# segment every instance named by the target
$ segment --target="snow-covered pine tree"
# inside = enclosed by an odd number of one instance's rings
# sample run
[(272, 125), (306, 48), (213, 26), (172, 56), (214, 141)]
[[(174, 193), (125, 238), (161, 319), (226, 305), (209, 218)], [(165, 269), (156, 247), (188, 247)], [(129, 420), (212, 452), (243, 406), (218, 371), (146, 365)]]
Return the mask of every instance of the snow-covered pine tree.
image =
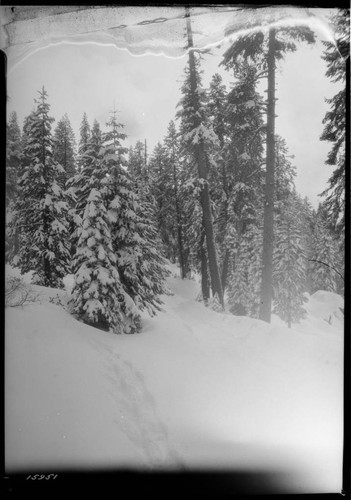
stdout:
[(139, 313), (132, 299), (126, 291), (121, 279), (118, 269), (117, 257), (113, 242), (111, 215), (109, 208), (113, 178), (113, 166), (119, 159), (122, 153), (115, 147), (111, 153), (104, 145), (105, 140), (101, 131), (99, 123), (95, 120), (88, 140), (81, 158), (81, 171), (70, 181), (76, 197), (76, 244), (75, 255), (72, 266), (75, 277), (75, 284), (72, 297), (73, 310), (86, 321), (96, 326), (109, 329), (117, 333), (133, 333), (139, 326)]
[(184, 251), (184, 237), (182, 229), (182, 223), (184, 218), (184, 214), (181, 207), (180, 196), (180, 170), (181, 166), (179, 138), (175, 123), (172, 119), (168, 124), (167, 133), (164, 139), (164, 144), (167, 154), (167, 160), (165, 172), (165, 183), (168, 187), (168, 193), (164, 199), (164, 203), (168, 206), (168, 210), (172, 215), (172, 222), (174, 239), (176, 242), (177, 250), (177, 254), (181, 272), (181, 277), (185, 278), (186, 270), (186, 265)]
[(88, 141), (90, 137), (91, 133), (90, 127), (86, 113), (84, 113), (80, 127), (80, 138), (78, 148), (78, 158), (77, 162), (78, 172), (80, 172), (82, 168), (82, 162), (84, 162), (83, 157), (87, 149)]
[(325, 48), (322, 58), (326, 61), (327, 67), (326, 75), (334, 83), (341, 84), (342, 88), (331, 98), (326, 100), (330, 107), (323, 120), (324, 128), (323, 132), (321, 136), (321, 140), (330, 142), (332, 146), (327, 158), (326, 164), (335, 167), (333, 172), (328, 182), (328, 186), (321, 195), (325, 197), (325, 206), (327, 209), (329, 222), (333, 225), (333, 229), (339, 233), (342, 239), (345, 225), (345, 152), (346, 130), (346, 80), (347, 70), (346, 61), (350, 56), (350, 9), (339, 9), (331, 20), (335, 30), (335, 43), (330, 41), (323, 41)]
[(135, 191), (140, 195), (144, 195), (144, 190), (148, 182), (148, 173), (146, 168), (145, 153), (145, 145), (142, 141), (138, 140), (134, 146), (130, 148), (129, 152), (128, 165), (128, 169), (130, 176), (134, 183), (135, 187)]
[(221, 280), (223, 291), (225, 290), (227, 283), (228, 272), (231, 249), (224, 242), (227, 235), (229, 190), (228, 182), (227, 165), (225, 158), (225, 147), (228, 137), (228, 123), (227, 119), (228, 99), (226, 87), (223, 83), (222, 77), (216, 72), (212, 78), (209, 86), (208, 95), (208, 103), (207, 108), (213, 129), (218, 138), (219, 149), (216, 152), (216, 159), (218, 174), (218, 178), (212, 183), (211, 198), (214, 202), (216, 206), (216, 213), (215, 226), (219, 260), (221, 269)]
[(6, 225), (5, 248), (5, 257), (7, 261), (18, 252), (18, 232), (9, 228), (9, 222), (13, 222), (14, 212), (14, 204), (18, 196), (18, 178), (21, 173), (22, 150), (21, 135), (21, 131), (19, 126), (16, 112), (12, 112), (9, 118), (6, 131)]
[(184, 159), (184, 165), (180, 177), (181, 184), (179, 194), (181, 204), (184, 215), (182, 227), (184, 235), (184, 241), (183, 250), (185, 258), (184, 277), (189, 277), (191, 270), (199, 273), (201, 277), (201, 297), (205, 305), (209, 304), (210, 294), (210, 276), (206, 241), (206, 237), (203, 225), (203, 214), (200, 201), (201, 187), (201, 182), (193, 171), (194, 165), (191, 161), (187, 164), (186, 159)]
[(155, 148), (149, 164), (150, 185), (156, 204), (156, 217), (158, 230), (164, 245), (166, 256), (175, 263), (178, 258), (181, 278), (185, 278), (188, 270), (188, 266), (186, 260), (186, 252), (184, 248), (184, 210), (181, 201), (180, 191), (181, 189), (180, 182), (181, 166), (180, 147), (177, 130), (173, 119), (169, 124), (163, 144), (159, 143)]
[(101, 129), (100, 123), (95, 119), (94, 119), (92, 128), (91, 129), (90, 135), (86, 144), (85, 144), (83, 156), (84, 160), (88, 163), (90, 162), (94, 163), (95, 159), (99, 157), (104, 138), (103, 137), (103, 133)]
[[(170, 194), (170, 201), (168, 201), (168, 206), (171, 200), (172, 206), (174, 234), (176, 234), (177, 250), (181, 278), (183, 279), (189, 274), (189, 262), (188, 264), (189, 246), (185, 243), (184, 226), (185, 212), (182, 206), (181, 189), (180, 183), (181, 181), (181, 172), (182, 166), (181, 149), (178, 132), (175, 123), (172, 119), (168, 126), (167, 133), (164, 139), (164, 143), (168, 154), (168, 169), (170, 180), (171, 191)], [(202, 245), (205, 249), (205, 239)], [(204, 232), (202, 237), (204, 240)]]
[(223, 83), (222, 77), (217, 73), (212, 77), (207, 94), (208, 98), (207, 105), (207, 113), (214, 132), (218, 139), (218, 147), (213, 150), (213, 156), (215, 163), (214, 168), (210, 170), (211, 198), (217, 205), (222, 202), (225, 208), (225, 202), (228, 198), (228, 184), (227, 165), (225, 161), (225, 147), (228, 140), (228, 118), (227, 114), (228, 110), (228, 97), (226, 87)]
[[(262, 260), (262, 281), (260, 319), (270, 323), (272, 306), (273, 252), (274, 226), (274, 190), (275, 152), (275, 122), (276, 90), (275, 85), (276, 77), (277, 61), (282, 60), (285, 53), (296, 51), (297, 47), (296, 41), (305, 41), (309, 44), (314, 43), (315, 36), (312, 30), (306, 26), (272, 26), (268, 29), (258, 30), (248, 23), (248, 31), (244, 30), (243, 34), (236, 37), (229, 49), (225, 52), (223, 62), (227, 69), (232, 68), (234, 69), (244, 61), (251, 62), (260, 70), (256, 78), (267, 77), (267, 101), (266, 112), (267, 116), (266, 131), (266, 176), (265, 189), (263, 247)], [(231, 33), (233, 28), (231, 26), (227, 31), (227, 36)]]
[(16, 177), (16, 200), (13, 201), (7, 211), (6, 216), (6, 247), (5, 254), (7, 262), (13, 262), (14, 257), (19, 253), (19, 241), (21, 229), (17, 220), (19, 216), (18, 207), (15, 207), (15, 201), (18, 205), (20, 198), (20, 190), (18, 184), (18, 180), (23, 174), (25, 166), (29, 164), (31, 159), (26, 153), (26, 146), (29, 139), (28, 132), (30, 128), (30, 124), (35, 114), (34, 108), (29, 115), (25, 117), (21, 137), (21, 148), (20, 162), (18, 166)]
[(249, 254), (249, 242), (247, 238), (248, 233), (241, 236), (240, 240), (236, 242), (236, 246), (233, 245), (232, 252), (235, 261), (235, 265), (230, 275), (228, 290), (228, 299), (229, 309), (232, 314), (239, 315), (248, 315), (250, 306), (250, 295), (248, 275), (251, 264)]
[[(179, 200), (180, 218), (182, 237), (183, 263), (181, 274), (182, 278), (189, 278), (193, 271), (201, 275), (201, 298), (207, 305), (211, 295), (210, 278), (208, 257), (206, 239), (203, 222), (203, 211), (201, 203), (201, 196), (203, 185), (203, 180), (199, 179), (197, 165), (191, 152), (184, 145), (180, 147), (179, 156), (179, 169), (177, 173), (177, 177), (179, 184), (179, 188), (177, 194)], [(213, 202), (211, 205), (213, 210), (215, 209)], [(180, 144), (182, 144), (182, 140), (180, 135)]]
[(294, 158), (294, 155), (288, 155), (288, 148), (284, 139), (277, 134), (275, 137), (275, 176), (274, 183), (275, 181), (274, 192), (275, 190), (274, 209), (275, 215), (278, 215), (285, 210), (285, 205), (286, 201), (295, 189), (296, 166), (290, 162), (290, 158)]
[[(261, 269), (262, 235), (262, 227), (250, 223), (238, 240), (236, 233), (233, 237), (233, 242), (234, 264), (231, 270), (228, 281), (228, 303), (230, 311), (236, 315), (247, 315), (254, 318), (258, 318), (259, 307), (260, 303)], [(263, 219), (263, 215), (261, 210), (261, 219)]]
[(71, 218), (72, 222), (70, 228), (70, 238), (72, 247), (71, 252), (74, 256), (76, 246), (78, 239), (78, 229), (82, 223), (82, 219), (85, 209), (88, 197), (93, 188), (100, 189), (100, 179), (106, 175), (99, 167), (100, 150), (103, 142), (100, 125), (95, 119), (91, 132), (87, 127), (87, 121), (83, 119), (81, 131), (86, 139), (86, 143), (81, 140), (80, 149), (80, 153), (78, 157), (79, 170), (77, 174), (70, 178), (67, 182), (67, 193), (75, 200), (73, 208), (71, 210)]
[(297, 322), (304, 317), (306, 311), (303, 307), (305, 300), (304, 293), (306, 290), (306, 279), (307, 261), (305, 252), (302, 243), (302, 236), (300, 219), (301, 215), (299, 212), (295, 193), (291, 193), (285, 200), (277, 217), (275, 235), (273, 262), (273, 281), (274, 293), (273, 311), (282, 319), (287, 322), (289, 329), (293, 322)]
[(327, 214), (326, 221), (336, 238), (337, 252), (335, 266), (338, 270), (336, 277), (338, 293), (344, 293), (345, 234), (345, 218), (346, 202), (345, 198), (346, 172), (346, 136), (347, 126), (346, 111), (347, 99), (346, 92), (347, 88), (346, 83), (347, 67), (346, 62), (350, 55), (350, 9), (339, 9), (331, 20), (335, 30), (334, 34), (335, 42), (323, 41), (325, 48), (322, 58), (326, 61), (327, 67), (326, 76), (341, 89), (331, 98), (326, 100), (330, 107), (323, 120), (324, 129), (320, 139), (330, 142), (332, 146), (325, 163), (335, 168), (328, 181), (328, 187), (320, 195), (324, 197), (323, 206)]
[(103, 142), (103, 137), (99, 122), (94, 120), (93, 126), (86, 143), (84, 146), (84, 151), (79, 157), (80, 171), (68, 181), (69, 188), (74, 195), (76, 200), (75, 209), (75, 219), (77, 228), (81, 224), (87, 201), (91, 191), (94, 188), (101, 190), (101, 180), (107, 176), (108, 172), (100, 167)]
[[(208, 112), (210, 117), (211, 117), (213, 129), (218, 138), (221, 149), (224, 146), (227, 134), (227, 107), (228, 103), (226, 86), (223, 82), (221, 75), (215, 73), (212, 77), (209, 87), (208, 96)], [(225, 179), (222, 180), (225, 187)], [(226, 174), (222, 172), (224, 178)]]
[(312, 206), (310, 202), (307, 197), (303, 198), (294, 191), (296, 209), (298, 213), (298, 217), (301, 234), (301, 243), (307, 262), (306, 266), (305, 287), (305, 292), (312, 293), (313, 284), (312, 284), (313, 278), (311, 274), (311, 267), (310, 263), (308, 259), (311, 254), (313, 246), (312, 235), (313, 237), (314, 217), (314, 211)]
[(296, 174), (296, 168), (291, 162), (286, 143), (282, 137), (275, 135), (275, 162), (274, 211), (275, 219), (273, 263), (273, 311), (291, 326), (292, 322), (296, 322), (303, 318), (305, 311), (303, 307), (305, 300), (304, 292), (308, 291), (308, 262), (307, 258), (310, 245), (310, 238), (308, 234), (310, 229), (309, 208), (296, 193), (294, 181)]
[(16, 196), (18, 176), (20, 172), (22, 151), (21, 136), (21, 131), (18, 123), (17, 112), (12, 112), (9, 118), (6, 131), (6, 205), (8, 206), (10, 202), (14, 200)]
[(134, 190), (143, 206), (143, 210), (146, 211), (147, 216), (153, 221), (153, 224), (157, 224), (156, 201), (152, 194), (151, 183), (147, 154), (147, 148), (146, 139), (144, 143), (138, 140), (133, 148), (130, 148), (129, 153), (129, 157), (127, 167), (131, 178), (134, 184)]
[(126, 297), (120, 279), (116, 263), (116, 257), (112, 245), (112, 238), (109, 226), (109, 218), (100, 192), (93, 187), (88, 197), (82, 220), (82, 224), (78, 229), (78, 240), (76, 253), (73, 263), (73, 268), (75, 269), (74, 284), (71, 301), (74, 313), (78, 314), (85, 322), (101, 328), (111, 329), (115, 333), (122, 333), (125, 328), (125, 320), (122, 310)]
[(248, 275), (248, 280), (250, 287), (250, 297), (249, 316), (255, 318), (259, 318), (259, 314), (261, 302), (260, 298), (262, 273), (262, 259), (261, 255), (263, 243), (263, 210), (260, 210), (260, 219), (262, 222), (258, 224), (248, 228), (248, 233), (247, 238), (250, 238), (251, 243), (249, 247), (249, 253), (250, 263)]
[(12, 259), (13, 264), (18, 266), (22, 273), (33, 271), (33, 281), (39, 285), (54, 287), (63, 287), (62, 279), (69, 270), (70, 258), (68, 247), (68, 204), (60, 180), (64, 171), (60, 165), (53, 160), (51, 126), (54, 119), (48, 116), (50, 107), (47, 101), (47, 93), (43, 87), (39, 94), (39, 99), (34, 101), (38, 107), (27, 122), (26, 141), (24, 157), (28, 163), (24, 166), (24, 171), (18, 182), (19, 190), (19, 197), (15, 206), (14, 230), (20, 230), (18, 254)]
[(176, 228), (174, 224), (174, 205), (172, 202), (173, 195), (169, 167), (169, 159), (167, 150), (165, 146), (159, 142), (155, 147), (150, 158), (149, 167), (151, 183), (150, 183), (151, 193), (155, 200), (156, 208), (156, 220), (158, 232), (162, 241), (166, 258), (176, 263), (177, 253), (177, 243)]
[(64, 177), (65, 183), (70, 178), (76, 174), (75, 145), (75, 139), (73, 130), (67, 114), (65, 114), (58, 123), (54, 131), (53, 154), (53, 158), (63, 167), (65, 172)]
[(318, 218), (324, 222), (325, 229), (334, 242), (335, 248), (335, 261), (333, 264), (335, 271), (335, 277), (336, 285), (335, 292), (344, 295), (345, 275), (344, 277), (345, 269), (345, 233), (342, 229), (342, 224), (335, 224), (330, 216), (330, 207), (327, 199), (324, 199), (318, 206), (317, 214)]
[(339, 270), (336, 268), (338, 261), (338, 246), (336, 241), (328, 227), (328, 222), (323, 215), (322, 211), (320, 210), (314, 213), (314, 219), (312, 239), (312, 246), (309, 258), (310, 265), (309, 273), (312, 283), (312, 293), (321, 290), (336, 292), (337, 288), (337, 278)]
[[(176, 115), (180, 120), (180, 139), (185, 152), (195, 166), (197, 173), (197, 188), (200, 188), (199, 198), (202, 212), (202, 222), (205, 235), (205, 240), (211, 288), (213, 296), (217, 295), (220, 306), (224, 308), (223, 290), (221, 281), (218, 251), (216, 246), (210, 190), (210, 182), (211, 172), (215, 173), (213, 151), (218, 148), (218, 138), (214, 132), (207, 113), (205, 104), (207, 100), (206, 91), (202, 88), (199, 61), (194, 53), (189, 8), (186, 13), (187, 21), (187, 28), (189, 63), (185, 70), (185, 80), (181, 88), (182, 96), (178, 104), (179, 109)], [(201, 245), (201, 232), (199, 238)]]
[(29, 132), (31, 128), (31, 122), (35, 117), (36, 111), (34, 107), (29, 115), (25, 117), (23, 122), (21, 142), (22, 147), (22, 151), (21, 164), (18, 175), (18, 179), (23, 173), (25, 168), (31, 160), (31, 157), (28, 157), (26, 152), (27, 150), (27, 144), (30, 139)]
[(336, 278), (336, 293), (340, 294), (340, 295), (344, 296), (345, 290), (345, 239), (338, 234), (336, 240), (336, 256), (335, 267), (338, 271)]
[(218, 217), (216, 221), (217, 232), (222, 256), (222, 284), (226, 284), (228, 275), (232, 273), (234, 262), (234, 243), (246, 231), (246, 227), (253, 224), (257, 224), (257, 213), (263, 205), (263, 151), (264, 127), (262, 117), (263, 104), (262, 99), (256, 90), (257, 80), (257, 70), (254, 66), (247, 63), (243, 63), (237, 66), (236, 79), (227, 98), (227, 105), (225, 109), (227, 126), (226, 131), (227, 138), (222, 149), (224, 158), (226, 177), (226, 190), (223, 186), (222, 197), (219, 201)]
[[(133, 185), (126, 168), (126, 161), (123, 155), (126, 150), (122, 147), (121, 142), (124, 138), (119, 130), (120, 126), (117, 122), (114, 114), (108, 124), (109, 130), (105, 135), (100, 166), (110, 174), (106, 179), (106, 200), (112, 236), (112, 244), (117, 260), (117, 266), (124, 291), (132, 300), (139, 311), (146, 310), (152, 316), (159, 310), (162, 303), (160, 295), (168, 292), (165, 281), (168, 272), (165, 266), (165, 261), (161, 253), (161, 245), (154, 224), (147, 216), (147, 211), (141, 203), (137, 194), (133, 192)], [(129, 318), (131, 332), (140, 329), (140, 319), (133, 309), (126, 303), (126, 316), (131, 311)]]

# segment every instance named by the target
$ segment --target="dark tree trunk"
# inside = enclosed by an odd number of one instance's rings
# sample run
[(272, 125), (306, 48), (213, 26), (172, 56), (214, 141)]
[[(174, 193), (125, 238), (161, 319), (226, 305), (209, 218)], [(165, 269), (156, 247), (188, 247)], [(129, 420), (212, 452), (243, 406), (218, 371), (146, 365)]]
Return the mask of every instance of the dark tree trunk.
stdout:
[(183, 242), (182, 228), (181, 219), (179, 211), (179, 203), (177, 199), (176, 200), (176, 212), (177, 228), (178, 250), (179, 262), (181, 273), (181, 277), (183, 280), (186, 276), (185, 261), (184, 257)]
[(201, 246), (200, 250), (201, 262), (201, 283), (202, 297), (205, 304), (207, 304), (210, 297), (210, 289), (208, 269), (208, 263), (206, 250), (205, 245), (205, 234), (203, 230), (202, 232), (200, 246)]
[[(202, 221), (205, 232), (208, 258), (210, 271), (211, 285), (213, 296), (217, 294), (220, 304), (224, 309), (223, 293), (215, 244), (209, 189), (207, 179), (207, 169), (206, 160), (203, 142), (201, 141), (194, 145), (195, 151), (195, 158), (197, 165), (199, 178), (204, 180), (200, 198), (202, 210)], [(193, 105), (195, 112), (200, 109), (198, 95), (195, 60), (193, 50), (193, 44), (191, 27), (189, 9), (186, 7), (187, 32), (188, 38), (189, 58), (190, 79)], [(196, 126), (200, 126), (200, 118), (196, 117)]]
[(43, 261), (44, 269), (45, 280), (46, 286), (48, 286), (53, 283), (51, 283), (51, 268), (50, 261), (46, 258), (44, 257)]
[(189, 263), (189, 248), (187, 247), (183, 247), (183, 261), (184, 277), (186, 278), (190, 278), (191, 276), (191, 271)]
[(222, 283), (223, 291), (226, 289), (227, 283), (228, 273), (229, 267), (229, 263), (230, 253), (228, 249), (226, 249), (225, 252), (223, 260), (222, 269), (221, 279)]
[(271, 29), (269, 33), (269, 43), (267, 60), (268, 72), (268, 79), (267, 120), (267, 131), (266, 164), (265, 196), (264, 217), (263, 240), (262, 268), (261, 299), (259, 314), (260, 319), (270, 323), (271, 319), (271, 310), (273, 286), (272, 277), (273, 243), (274, 215), (274, 180), (275, 158), (275, 30)]
[(174, 185), (174, 192), (176, 215), (177, 236), (178, 244), (178, 250), (179, 262), (181, 278), (184, 279), (186, 276), (185, 262), (184, 255), (183, 244), (182, 225), (180, 209), (179, 203), (178, 186), (178, 182), (176, 169), (174, 149), (172, 151), (173, 181)]
[[(225, 237), (227, 231), (228, 219), (228, 197), (229, 193), (226, 163), (222, 155), (224, 150), (224, 138), (222, 134), (218, 135), (222, 154), (219, 161), (221, 166), (222, 174), (222, 187), (225, 194), (224, 209), (224, 225), (221, 230), (222, 234), (222, 244)], [(222, 289), (224, 294), (227, 284), (227, 280), (229, 267), (230, 251), (226, 248), (224, 255), (221, 268), (222, 269), (221, 276)]]
[[(202, 191), (200, 197), (203, 215), (202, 221), (206, 236), (206, 242), (208, 257), (211, 280), (211, 285), (213, 296), (217, 294), (220, 303), (224, 308), (223, 293), (218, 264), (213, 227), (212, 216), (210, 205), (210, 200), (208, 184), (205, 183)], [(206, 180), (207, 180), (206, 175), (199, 177)], [(200, 154), (198, 157), (199, 164), (201, 165)]]

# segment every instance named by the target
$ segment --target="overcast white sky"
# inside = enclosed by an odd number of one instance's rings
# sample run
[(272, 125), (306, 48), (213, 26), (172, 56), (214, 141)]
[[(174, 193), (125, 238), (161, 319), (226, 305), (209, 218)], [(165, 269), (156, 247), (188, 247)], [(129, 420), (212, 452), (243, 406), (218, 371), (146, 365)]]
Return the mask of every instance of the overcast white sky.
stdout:
[[(149, 154), (157, 142), (163, 140), (169, 121), (175, 117), (176, 105), (180, 97), (180, 88), (187, 56), (177, 59), (162, 56), (131, 56), (128, 51), (92, 43), (81, 45), (65, 43), (43, 49), (31, 55), (12, 70), (10, 59), (8, 63), (7, 93), (9, 97), (8, 112), (16, 110), (21, 125), (33, 107), (37, 92), (44, 85), (48, 93), (52, 116), (58, 121), (66, 112), (72, 124), (78, 143), (80, 125), (83, 113), (86, 112), (90, 123), (96, 118), (104, 128), (114, 104), (119, 112), (119, 121), (125, 124), (125, 131), (128, 136), (126, 146), (147, 138)], [(324, 98), (332, 96), (340, 89), (325, 77), (326, 66), (321, 57), (323, 47), (319, 39), (313, 48), (301, 44), (297, 52), (287, 55), (277, 76), (277, 117), (276, 132), (286, 139), (290, 154), (295, 155), (294, 163), (297, 169), (296, 187), (301, 195), (308, 196), (314, 207), (319, 203), (318, 194), (324, 190), (332, 169), (324, 164), (331, 145), (319, 140), (323, 127), (322, 120), (328, 108)], [(233, 79), (232, 75), (218, 66), (226, 47), (222, 46), (214, 55), (206, 55), (203, 65), (204, 73), (204, 84), (207, 85), (215, 72), (220, 72), (228, 88)]]

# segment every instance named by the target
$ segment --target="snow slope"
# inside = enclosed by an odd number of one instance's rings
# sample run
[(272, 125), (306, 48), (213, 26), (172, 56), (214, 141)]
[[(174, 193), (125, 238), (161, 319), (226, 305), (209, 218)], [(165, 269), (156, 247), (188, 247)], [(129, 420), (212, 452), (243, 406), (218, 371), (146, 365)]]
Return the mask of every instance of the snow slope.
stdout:
[(67, 276), (65, 291), (32, 286), (40, 295), (40, 301), (23, 307), (7, 308), (5, 318), (5, 451), (7, 472), (50, 469), (56, 472), (62, 468), (103, 468), (130, 467), (145, 470), (233, 469), (237, 470), (264, 469), (280, 472), (291, 492), (337, 492), (341, 491), (343, 402), (343, 349), (342, 298), (321, 290), (308, 299), (308, 317), (290, 330), (276, 316), (271, 325), (249, 318), (216, 313), (195, 300), (199, 290), (196, 281), (179, 279), (175, 274), (167, 280), (174, 296), (165, 296), (163, 310), (155, 318), (143, 317), (143, 332), (135, 335), (115, 335), (81, 324), (63, 308), (50, 302), (50, 297), (60, 296), (63, 304), (67, 301), (71, 282)]

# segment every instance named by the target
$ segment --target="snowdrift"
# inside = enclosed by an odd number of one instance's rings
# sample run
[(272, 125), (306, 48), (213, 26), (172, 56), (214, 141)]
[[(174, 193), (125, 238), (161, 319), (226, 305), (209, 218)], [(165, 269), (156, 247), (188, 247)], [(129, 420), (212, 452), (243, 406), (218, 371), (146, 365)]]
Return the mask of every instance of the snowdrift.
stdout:
[(182, 280), (174, 275), (167, 280), (174, 296), (165, 296), (163, 311), (155, 318), (143, 317), (143, 333), (132, 335), (114, 335), (88, 326), (76, 320), (61, 306), (51, 302), (50, 297), (59, 297), (63, 305), (67, 302), (71, 280), (67, 278), (65, 291), (32, 286), (39, 295), (39, 302), (5, 310), (5, 455), (7, 472), (71, 469), (115, 469), (120, 467), (151, 471), (165, 470), (272, 470), (284, 475), (285, 486), (293, 492), (340, 492), (342, 467), (343, 393), (343, 348), (342, 297), (321, 291), (308, 298), (306, 319), (289, 329), (276, 317), (271, 326), (258, 320), (217, 313), (206, 308), (196, 300), (199, 290), (196, 281)]

